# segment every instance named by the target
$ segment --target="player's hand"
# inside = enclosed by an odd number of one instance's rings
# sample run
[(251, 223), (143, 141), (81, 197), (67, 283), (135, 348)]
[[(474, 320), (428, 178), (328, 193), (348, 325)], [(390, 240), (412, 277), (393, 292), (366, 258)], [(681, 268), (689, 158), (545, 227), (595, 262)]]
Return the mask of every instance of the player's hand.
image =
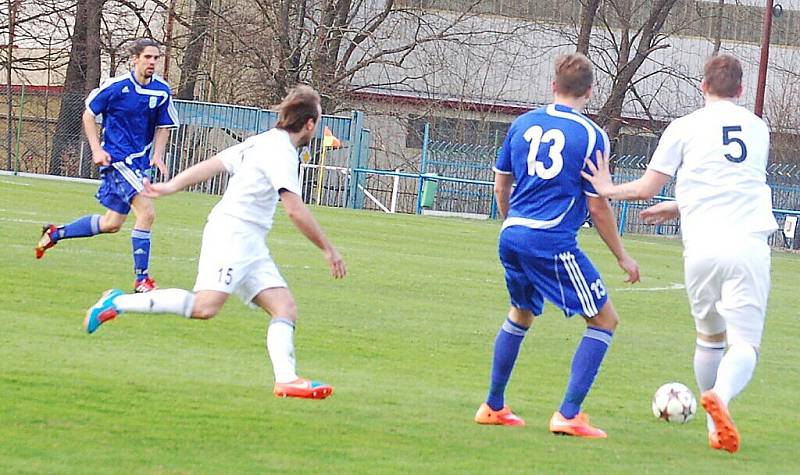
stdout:
[(111, 162), (111, 158), (109, 154), (101, 147), (101, 148), (92, 151), (92, 157), (93, 163), (99, 166), (108, 166)]
[(151, 183), (146, 177), (143, 181), (144, 190), (140, 193), (144, 196), (152, 199), (157, 198), (175, 193), (177, 191), (171, 182)]
[(622, 270), (627, 273), (628, 277), (625, 281), (627, 283), (631, 283), (631, 284), (639, 282), (640, 280), (639, 264), (632, 258), (627, 254), (622, 258), (618, 260), (618, 264)]
[(325, 257), (328, 263), (331, 270), (331, 276), (337, 279), (345, 277), (347, 272), (345, 263), (341, 256), (335, 248), (331, 247), (330, 249), (325, 251)]
[(640, 216), (646, 224), (660, 224), (678, 218), (680, 214), (677, 202), (673, 201), (665, 201), (649, 207), (642, 211), (641, 210)]
[(602, 196), (607, 196), (610, 192), (614, 185), (611, 176), (609, 163), (610, 159), (608, 150), (604, 153), (598, 150), (596, 153), (597, 162), (596, 166), (588, 157), (585, 161), (586, 168), (588, 168), (591, 174), (581, 170), (581, 176), (592, 184), (598, 194)]
[(151, 165), (155, 165), (159, 171), (162, 181), (165, 181), (169, 179), (169, 175), (168, 170), (164, 161), (160, 159), (154, 159)]

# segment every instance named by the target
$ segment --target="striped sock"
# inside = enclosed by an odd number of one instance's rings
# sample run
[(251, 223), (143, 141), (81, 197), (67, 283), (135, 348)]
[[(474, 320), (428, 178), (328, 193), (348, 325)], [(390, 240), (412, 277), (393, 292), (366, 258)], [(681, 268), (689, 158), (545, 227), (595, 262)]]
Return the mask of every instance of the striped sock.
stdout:
[(501, 410), (504, 406), (504, 392), (517, 358), (521, 344), (529, 328), (523, 327), (507, 319), (503, 324), (497, 335), (495, 342), (490, 387), (486, 402), (489, 407), (493, 410)]
[(573, 358), (570, 378), (564, 398), (560, 408), (561, 414), (568, 419), (572, 419), (580, 412), (580, 408), (593, 383), (613, 336), (612, 331), (596, 327), (588, 327), (576, 350)]
[(52, 235), (53, 240), (57, 242), (63, 239), (68, 239), (94, 236), (100, 233), (99, 223), (101, 216), (99, 215), (87, 215), (77, 219), (71, 223), (58, 227), (56, 232)]
[(134, 270), (137, 280), (148, 278), (150, 250), (151, 243), (150, 238), (151, 234), (149, 230), (145, 230), (133, 229), (131, 236), (132, 248), (134, 264)]

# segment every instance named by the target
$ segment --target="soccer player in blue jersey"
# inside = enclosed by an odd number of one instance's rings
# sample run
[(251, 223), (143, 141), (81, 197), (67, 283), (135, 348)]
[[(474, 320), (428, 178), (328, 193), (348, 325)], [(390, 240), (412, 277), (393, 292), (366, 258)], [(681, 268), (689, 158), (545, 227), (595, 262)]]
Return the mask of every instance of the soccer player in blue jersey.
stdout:
[[(135, 41), (130, 50), (133, 68), (130, 72), (107, 80), (89, 94), (83, 116), (84, 129), (92, 151), (93, 162), (100, 167), (101, 184), (95, 196), (106, 209), (105, 214), (85, 215), (68, 224), (57, 226), (50, 224), (43, 226), (42, 235), (35, 249), (36, 259), (42, 258), (46, 250), (63, 240), (118, 232), (126, 220), (128, 214), (132, 208), (137, 218), (131, 234), (135, 276), (134, 288), (135, 292), (146, 292), (156, 288), (155, 282), (149, 275), (150, 235), (155, 213), (151, 199), (140, 194), (143, 189), (143, 179), (154, 164), (165, 178), (167, 171), (163, 158), (170, 128), (178, 127), (177, 114), (172, 102), (170, 86), (153, 72), (160, 55), (159, 44), (150, 39), (140, 39)], [(103, 142), (99, 139), (95, 118), (102, 115)]]
[(533, 322), (542, 312), (545, 298), (562, 309), (566, 316), (581, 314), (588, 325), (573, 357), (570, 377), (562, 404), (550, 419), (549, 430), (554, 433), (590, 438), (606, 438), (606, 432), (591, 425), (581, 406), (598, 372), (619, 320), (599, 273), (577, 245), (577, 232), (585, 220), (588, 210), (596, 229), (627, 275), (627, 283), (639, 282), (639, 265), (626, 252), (617, 231), (614, 216), (607, 199), (598, 196), (590, 183), (580, 176), (586, 159), (594, 159), (596, 151), (607, 152), (609, 141), (604, 131), (581, 113), (590, 97), (593, 78), (592, 65), (586, 57), (577, 53), (559, 57), (556, 61), (553, 87), (554, 103), (524, 114), (512, 123), (495, 166), (495, 191), (499, 210), (505, 218), (499, 240), (499, 253), (511, 302), (509, 313), (496, 338), (488, 397), (476, 412), (475, 421), (481, 424), (525, 426), (524, 420), (513, 413), (505, 403), (504, 393), (523, 339)]

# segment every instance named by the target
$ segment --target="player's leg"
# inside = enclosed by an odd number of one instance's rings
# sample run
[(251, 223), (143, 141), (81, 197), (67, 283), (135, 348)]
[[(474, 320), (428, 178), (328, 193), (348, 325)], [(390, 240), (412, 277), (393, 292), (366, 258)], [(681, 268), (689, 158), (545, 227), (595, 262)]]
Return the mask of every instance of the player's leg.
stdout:
[(730, 452), (736, 452), (739, 447), (739, 433), (730, 415), (728, 407), (731, 401), (744, 390), (751, 379), (757, 363), (765, 319), (770, 283), (770, 250), (765, 239), (755, 238), (743, 241), (742, 250), (729, 256), (726, 265), (726, 277), (721, 287), (721, 301), (716, 305), (719, 312), (726, 321), (728, 349), (720, 363), (713, 388), (703, 393), (701, 403), (714, 421), (718, 442), (721, 447)]
[(475, 417), (475, 421), (481, 424), (524, 426), (525, 421), (513, 413), (505, 403), (505, 390), (516, 362), (522, 342), (534, 319), (533, 313), (529, 310), (511, 306), (506, 319), (500, 328), (495, 339), (489, 390), (486, 400), (479, 408)]
[(85, 215), (69, 223), (57, 226), (52, 224), (47, 224), (42, 227), (42, 234), (35, 248), (35, 255), (37, 259), (41, 259), (46, 251), (62, 240), (89, 237), (104, 233), (116, 233), (124, 223), (130, 208), (127, 202), (116, 193), (117, 188), (114, 179), (113, 173), (104, 173), (100, 187), (96, 195), (101, 204), (108, 209), (103, 216), (97, 214)]
[[(725, 347), (726, 327), (724, 319), (716, 310), (716, 303), (720, 300), (721, 278), (723, 271), (717, 264), (712, 251), (688, 253), (684, 263), (684, 270), (687, 294), (697, 333), (693, 364), (697, 385), (701, 394), (713, 387), (716, 381), (718, 369), (724, 353)], [(709, 441), (713, 447), (719, 448), (714, 436), (716, 432), (712, 417), (707, 414), (707, 427), (709, 434)]]
[(500, 259), (504, 269), (505, 280), (511, 303), (510, 309), (495, 338), (489, 389), (486, 400), (479, 408), (475, 416), (475, 421), (482, 424), (524, 426), (524, 420), (515, 415), (505, 403), (505, 390), (518, 357), (519, 351), (526, 334), (533, 322), (534, 314), (541, 314), (543, 302), (541, 295), (536, 292), (523, 268), (524, 265), (516, 249), (519, 242), (523, 238), (524, 230), (510, 228), (503, 231), (500, 238)]
[(267, 352), (272, 363), (275, 380), (273, 392), (277, 397), (293, 397), (313, 399), (324, 399), (331, 395), (334, 387), (320, 382), (298, 377), (296, 370), (296, 365), (294, 339), (294, 331), (297, 318), (297, 309), (293, 296), (287, 287), (274, 287), (261, 290), (252, 301), (267, 312), (272, 317), (268, 326), (266, 340)]
[(152, 200), (137, 193), (132, 199), (131, 203), (136, 219), (134, 226), (132, 230), (131, 238), (135, 277), (134, 288), (135, 292), (149, 292), (157, 287), (154, 280), (149, 275), (149, 265), (151, 246), (151, 231), (153, 223), (155, 219), (155, 208)]
[(569, 251), (557, 253), (554, 266), (558, 274), (559, 294), (554, 295), (551, 290), (547, 297), (559, 305), (568, 314), (582, 314), (586, 324), (586, 329), (576, 348), (572, 361), (570, 375), (565, 394), (559, 409), (553, 415), (550, 421), (550, 431), (556, 434), (570, 435), (591, 438), (606, 438), (605, 432), (591, 425), (586, 414), (581, 411), (581, 407), (597, 375), (608, 349), (619, 321), (618, 315), (606, 292), (605, 287), (599, 274), (587, 257), (579, 249), (575, 248)]
[(202, 290), (195, 293), (182, 289), (159, 289), (145, 293), (124, 294), (116, 289), (107, 290), (97, 303), (88, 310), (84, 322), (84, 327), (90, 334), (97, 330), (100, 325), (115, 318), (123, 312), (142, 313), (157, 313), (172, 314), (185, 317), (205, 320), (213, 317), (219, 313), (228, 296), (225, 292), (209, 290)]

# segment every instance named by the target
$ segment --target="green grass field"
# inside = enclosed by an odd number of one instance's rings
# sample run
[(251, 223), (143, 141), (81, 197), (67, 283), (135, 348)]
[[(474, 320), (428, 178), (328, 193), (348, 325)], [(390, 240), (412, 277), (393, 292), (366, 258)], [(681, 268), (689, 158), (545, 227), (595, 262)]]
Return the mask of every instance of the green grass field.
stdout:
[[(678, 241), (626, 236), (626, 245), (642, 266), (643, 282), (633, 291), (622, 283), (623, 275), (593, 230), (581, 235), (582, 246), (600, 269), (622, 321), (600, 375), (583, 408), (610, 434), (607, 440), (593, 441), (551, 436), (546, 423), (562, 398), (572, 354), (585, 326), (579, 318), (567, 320), (549, 306), (525, 341), (508, 392), (508, 402), (529, 424), (524, 429), (477, 426), (471, 420), (487, 389), (493, 339), (508, 307), (496, 246), (498, 223), (384, 214), (336, 209), (313, 210), (346, 259), (350, 274), (343, 282), (330, 279), (322, 254), (301, 236), (279, 212), (269, 245), (299, 303), (300, 316), (296, 340), (300, 373), (335, 385), (335, 395), (325, 401), (283, 400), (271, 396), (272, 374), (264, 346), (266, 316), (231, 299), (221, 314), (210, 322), (188, 321), (174, 316), (125, 314), (90, 337), (80, 328), (85, 311), (107, 287), (131, 288), (130, 222), (120, 234), (62, 242), (38, 262), (32, 252), (42, 222), (61, 223), (100, 209), (93, 197), (95, 186), (0, 176), (0, 286), (0, 473), (592, 473), (797, 473), (800, 424), (796, 408), (800, 380), (798, 340), (798, 256), (780, 252), (773, 255), (773, 288), (760, 365), (747, 391), (731, 405), (744, 440), (736, 455), (709, 450), (702, 415), (685, 426), (669, 425), (652, 417), (649, 400), (660, 383), (676, 380), (694, 387), (691, 363), (695, 337), (684, 290), (668, 288), (682, 282), (681, 246)], [(203, 223), (217, 197), (184, 193), (158, 202), (151, 271), (162, 287), (192, 288)]]

